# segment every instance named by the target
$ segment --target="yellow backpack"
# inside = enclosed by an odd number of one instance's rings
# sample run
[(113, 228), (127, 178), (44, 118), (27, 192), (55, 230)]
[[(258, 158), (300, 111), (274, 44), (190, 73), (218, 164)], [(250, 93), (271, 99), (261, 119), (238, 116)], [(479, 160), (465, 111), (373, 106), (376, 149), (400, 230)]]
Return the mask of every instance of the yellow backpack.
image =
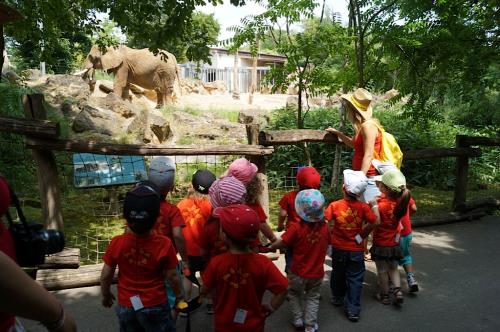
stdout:
[(403, 154), (394, 136), (384, 130), (382, 126), (375, 121), (372, 121), (377, 127), (380, 131), (382, 136), (381, 137), (381, 152), (379, 156), (375, 153), (375, 158), (383, 162), (388, 161), (395, 165), (400, 170), (403, 158)]

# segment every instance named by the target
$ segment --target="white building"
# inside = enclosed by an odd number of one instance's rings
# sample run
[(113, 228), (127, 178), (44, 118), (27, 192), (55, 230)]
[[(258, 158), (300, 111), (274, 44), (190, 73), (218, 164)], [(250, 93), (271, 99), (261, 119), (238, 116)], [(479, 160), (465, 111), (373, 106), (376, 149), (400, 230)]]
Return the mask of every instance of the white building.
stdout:
[[(233, 86), (232, 82), (233, 74), (234, 58), (235, 54), (230, 54), (228, 50), (221, 48), (210, 48), (212, 65), (205, 63), (201, 64), (199, 72), (196, 63), (186, 63), (180, 65), (182, 72), (182, 77), (198, 78), (205, 82), (212, 82), (218, 80), (223, 81), (230, 92), (232, 92)], [(251, 83), (251, 72), (253, 63), (253, 59), (251, 53), (247, 51), (238, 51), (238, 74), (239, 82), (238, 87), (240, 93), (249, 92)], [(286, 60), (285, 56), (260, 53), (257, 56), (257, 86), (259, 91), (262, 87), (262, 82), (265, 74), (274, 66), (282, 66)]]

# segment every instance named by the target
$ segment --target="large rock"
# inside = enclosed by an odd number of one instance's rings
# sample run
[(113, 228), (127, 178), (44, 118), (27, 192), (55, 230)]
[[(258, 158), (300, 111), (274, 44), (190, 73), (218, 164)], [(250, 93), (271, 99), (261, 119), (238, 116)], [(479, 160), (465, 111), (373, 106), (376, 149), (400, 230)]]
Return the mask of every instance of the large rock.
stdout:
[(115, 93), (111, 93), (106, 96), (104, 100), (105, 104), (105, 107), (117, 113), (126, 118), (130, 118), (138, 113), (138, 111), (134, 105), (130, 102), (119, 97)]
[(162, 143), (170, 138), (173, 134), (169, 123), (164, 117), (153, 114), (149, 114), (149, 127), (150, 129), (154, 134), (158, 140), (159, 143)]
[(146, 142), (150, 141), (149, 137), (148, 128), (148, 124), (149, 112), (147, 109), (143, 109), (135, 116), (131, 122), (127, 127), (127, 134), (131, 134), (136, 142), (145, 142), (146, 137)]
[(203, 83), (203, 88), (210, 94), (216, 94), (225, 93), (227, 89), (225, 84), (226, 83), (220, 80), (215, 80), (217, 81), (211, 82)]
[(49, 75), (44, 84), (36, 86), (45, 96), (46, 101), (52, 104), (60, 105), (65, 101), (69, 101), (74, 104), (81, 106), (86, 103), (90, 95), (89, 85), (79, 76), (67, 75)]
[(89, 105), (85, 105), (82, 111), (77, 115), (73, 121), (72, 128), (74, 132), (79, 133), (87, 131), (93, 131), (93, 132), (109, 136), (113, 136), (122, 133), (123, 118), (113, 111), (98, 107), (93, 107)]

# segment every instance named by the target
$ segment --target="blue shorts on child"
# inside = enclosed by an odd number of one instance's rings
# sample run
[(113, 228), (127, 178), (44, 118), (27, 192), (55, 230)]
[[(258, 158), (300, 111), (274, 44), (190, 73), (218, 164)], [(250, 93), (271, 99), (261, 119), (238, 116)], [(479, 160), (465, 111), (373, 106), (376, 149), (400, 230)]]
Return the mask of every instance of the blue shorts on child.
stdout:
[(137, 311), (132, 308), (117, 305), (115, 310), (116, 310), (118, 316), (120, 328), (120, 332), (137, 332), (141, 331), (148, 332), (175, 332), (176, 330), (175, 323), (172, 318), (170, 312), (170, 307), (167, 302), (163, 304), (151, 307), (143, 308)]
[(412, 264), (413, 260), (411, 254), (410, 249), (412, 238), (412, 233), (409, 234), (401, 237), (400, 240), (400, 246), (403, 252), (403, 258), (399, 260), (399, 265), (403, 266), (406, 265)]

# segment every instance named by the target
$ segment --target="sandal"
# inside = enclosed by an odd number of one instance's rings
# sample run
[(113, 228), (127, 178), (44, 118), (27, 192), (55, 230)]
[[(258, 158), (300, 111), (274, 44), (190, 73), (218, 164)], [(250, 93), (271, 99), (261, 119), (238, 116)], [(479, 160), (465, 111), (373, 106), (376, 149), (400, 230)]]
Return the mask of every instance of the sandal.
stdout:
[(402, 304), (404, 301), (403, 294), (400, 287), (396, 287), (393, 289), (393, 293), (395, 301), (398, 304)]
[(389, 294), (385, 293), (377, 293), (376, 297), (378, 301), (385, 305), (389, 305), (390, 303), (390, 301)]

